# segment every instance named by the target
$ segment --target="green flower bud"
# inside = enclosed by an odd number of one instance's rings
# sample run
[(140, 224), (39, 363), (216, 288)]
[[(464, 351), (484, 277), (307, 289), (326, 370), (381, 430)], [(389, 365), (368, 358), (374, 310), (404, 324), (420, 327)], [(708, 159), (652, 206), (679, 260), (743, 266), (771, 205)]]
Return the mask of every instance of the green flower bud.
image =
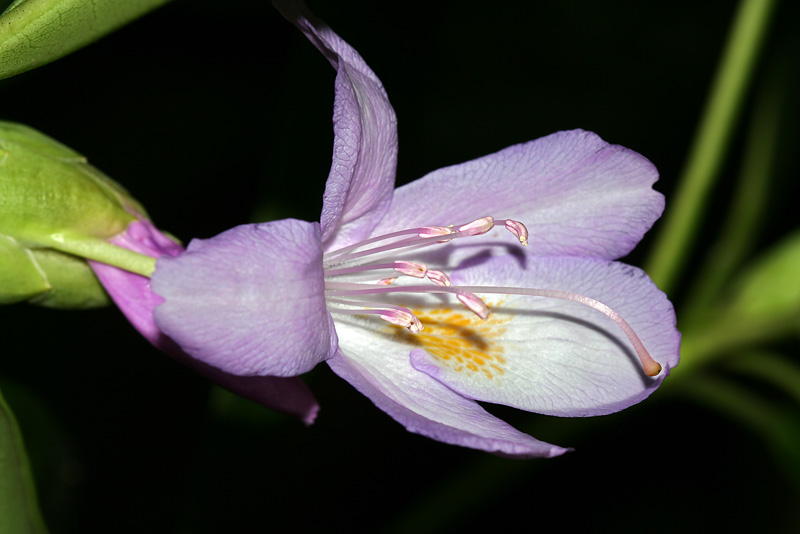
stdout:
[(108, 299), (85, 259), (93, 259), (146, 275), (152, 271), (155, 260), (111, 244), (107, 240), (125, 231), (133, 220), (146, 217), (144, 210), (121, 186), (88, 164), (83, 156), (37, 131), (19, 124), (0, 122), (0, 304), (29, 300), (46, 306), (71, 308), (104, 305)]

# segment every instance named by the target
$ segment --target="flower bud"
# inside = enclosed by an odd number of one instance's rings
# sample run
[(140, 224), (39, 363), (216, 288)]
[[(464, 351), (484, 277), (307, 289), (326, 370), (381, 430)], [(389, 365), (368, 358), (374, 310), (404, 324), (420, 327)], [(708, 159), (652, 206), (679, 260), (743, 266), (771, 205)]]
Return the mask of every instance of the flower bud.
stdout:
[(29, 300), (42, 305), (69, 308), (91, 307), (106, 304), (108, 299), (85, 259), (93, 259), (146, 274), (150, 259), (112, 244), (107, 241), (124, 232), (132, 222), (145, 216), (144, 210), (122, 187), (88, 164), (83, 156), (39, 132), (19, 124), (0, 122), (0, 304)]

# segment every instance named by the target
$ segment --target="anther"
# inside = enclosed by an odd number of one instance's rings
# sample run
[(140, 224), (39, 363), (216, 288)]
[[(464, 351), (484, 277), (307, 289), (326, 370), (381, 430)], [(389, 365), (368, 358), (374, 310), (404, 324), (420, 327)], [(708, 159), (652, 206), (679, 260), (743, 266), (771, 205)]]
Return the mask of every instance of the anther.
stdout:
[(402, 274), (418, 278), (424, 278), (428, 270), (426, 265), (410, 261), (401, 261), (403, 260), (394, 262), (394, 270)]
[(478, 296), (470, 292), (462, 291), (458, 291), (456, 294), (457, 299), (480, 318), (486, 320), (489, 315), (489, 308)]
[(458, 233), (464, 236), (472, 236), (484, 234), (494, 227), (494, 219), (491, 215), (477, 219), (458, 228)]
[(406, 328), (413, 333), (419, 333), (423, 328), (422, 324), (414, 314), (401, 310), (393, 310), (383, 310), (379, 317), (383, 320), (395, 325), (401, 326)]
[(421, 238), (425, 238), (438, 237), (447, 235), (455, 233), (453, 229), (448, 227), (438, 226), (420, 227), (418, 235)]
[(438, 270), (427, 270), (427, 278), (437, 285), (442, 286), (450, 286), (451, 284), (450, 280), (448, 275), (442, 271)]
[(389, 277), (391, 278), (386, 278), (379, 280), (377, 284), (386, 286), (390, 285), (395, 281), (396, 281), (398, 277)]
[(523, 246), (527, 246), (529, 233), (526, 227), (522, 222), (514, 220), (509, 219), (505, 221), (505, 228), (513, 234), (520, 242)]

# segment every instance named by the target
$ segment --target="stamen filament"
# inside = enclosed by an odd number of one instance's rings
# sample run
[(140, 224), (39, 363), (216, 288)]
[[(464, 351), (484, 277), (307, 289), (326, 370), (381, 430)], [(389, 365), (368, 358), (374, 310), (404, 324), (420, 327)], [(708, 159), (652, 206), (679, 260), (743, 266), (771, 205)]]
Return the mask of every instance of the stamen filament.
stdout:
[(427, 273), (427, 265), (409, 261), (396, 261), (396, 262), (380, 264), (370, 264), (359, 266), (325, 270), (325, 276), (331, 276), (349, 274), (375, 270), (392, 269), (402, 274), (418, 278), (424, 278)]
[(327, 261), (362, 247), (378, 242), (386, 240), (410, 235), (414, 235), (418, 237), (420, 233), (431, 227), (423, 227), (419, 228), (408, 229), (390, 233), (368, 239), (349, 246), (338, 249), (327, 253), (323, 255), (323, 261)]

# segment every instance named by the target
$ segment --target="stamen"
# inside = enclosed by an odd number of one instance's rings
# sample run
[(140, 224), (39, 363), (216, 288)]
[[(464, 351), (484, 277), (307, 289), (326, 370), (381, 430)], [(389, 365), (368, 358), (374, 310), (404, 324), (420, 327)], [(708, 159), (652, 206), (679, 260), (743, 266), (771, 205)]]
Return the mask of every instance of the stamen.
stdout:
[(437, 226), (430, 226), (428, 227), (423, 227), (419, 229), (418, 237), (425, 239), (433, 237), (438, 237), (455, 233), (453, 229), (449, 227)]
[(450, 280), (448, 275), (442, 271), (438, 270), (430, 270), (430, 268), (427, 272), (427, 278), (437, 285), (442, 286), (450, 286), (451, 284)]
[[(556, 290), (512, 287), (476, 286), (452, 287), (412, 286), (394, 287), (370, 287), (359, 284), (328, 282), (325, 287), (334, 295), (359, 295), (400, 292), (405, 293), (453, 293), (466, 306), (472, 311), (479, 315), (480, 308), (478, 304), (477, 311), (470, 306), (476, 303), (471, 298), (479, 299), (471, 293), (483, 293), (509, 295), (520, 295), (560, 299), (582, 304), (602, 313), (615, 322), (629, 340), (641, 362), (644, 371), (647, 376), (654, 377), (661, 372), (662, 366), (653, 359), (631, 326), (616, 312), (605, 304), (585, 296)], [(486, 315), (488, 318), (488, 307)]]
[(661, 372), (662, 366), (652, 358), (631, 326), (616, 312), (606, 305), (596, 300), (582, 295), (554, 290), (526, 288), (481, 286), (469, 286), (458, 289), (464, 289), (472, 292), (498, 294), (514, 294), (552, 298), (574, 302), (585, 305), (602, 313), (615, 322), (629, 340), (641, 362), (644, 371), (647, 376), (654, 377)]
[(382, 285), (386, 286), (390, 285), (395, 281), (396, 281), (398, 277), (392, 277), (390, 278), (386, 278), (379, 281), (378, 280), (378, 285)]
[[(392, 324), (404, 327), (413, 333), (420, 333), (423, 329), (423, 325), (416, 316), (409, 309), (398, 306), (388, 305), (382, 304), (386, 309), (356, 308), (358, 309), (328, 308), (329, 312), (350, 315), (378, 315), (379, 318)], [(359, 307), (365, 304), (362, 302), (331, 298), (333, 299), (328, 299), (328, 303), (340, 304)]]
[(514, 220), (509, 219), (505, 221), (505, 228), (518, 238), (520, 242), (523, 246), (527, 246), (529, 234), (526, 226), (522, 222)]
[(458, 229), (458, 233), (464, 236), (472, 236), (485, 234), (494, 227), (494, 218), (491, 216), (486, 216), (459, 227)]
[(460, 291), (456, 293), (456, 298), (470, 310), (483, 320), (487, 319), (489, 315), (489, 309), (485, 302), (475, 295), (474, 293)]
[(418, 333), (423, 330), (423, 326), (417, 317), (412, 313), (399, 310), (384, 310), (384, 313), (379, 315), (381, 319), (395, 325), (401, 326), (406, 328), (413, 333)]
[(428, 269), (426, 265), (410, 261), (398, 261), (394, 263), (394, 270), (402, 274), (418, 278), (425, 278)]
[(424, 278), (427, 272), (427, 267), (426, 265), (410, 261), (401, 260), (396, 262), (380, 264), (369, 264), (358, 266), (334, 269), (325, 269), (325, 277), (340, 275), (350, 274), (368, 271), (386, 269), (392, 269), (402, 274), (419, 278)]

